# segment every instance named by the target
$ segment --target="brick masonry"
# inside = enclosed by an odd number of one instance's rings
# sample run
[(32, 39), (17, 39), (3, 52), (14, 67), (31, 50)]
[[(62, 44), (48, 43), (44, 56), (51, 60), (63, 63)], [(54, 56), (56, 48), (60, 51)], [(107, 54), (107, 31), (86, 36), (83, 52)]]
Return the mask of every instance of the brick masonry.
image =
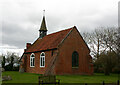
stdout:
[[(58, 60), (56, 64), (55, 69), (56, 74), (62, 75), (65, 74), (86, 74), (90, 75), (93, 74), (93, 66), (91, 60), (92, 62), (92, 57), (88, 54), (90, 53), (88, 48), (85, 43), (78, 31), (77, 29), (73, 29), (71, 33), (69, 35), (58, 48), (59, 52)], [(79, 67), (77, 68), (72, 68), (72, 54), (75, 50), (76, 51), (79, 53)]]
[[(85, 74), (89, 75), (93, 74), (93, 69), (92, 58), (89, 53), (90, 53), (89, 49), (82, 38), (78, 30), (76, 29), (78, 28), (73, 28), (69, 34), (67, 36), (62, 42), (62, 43), (59, 44), (57, 49), (58, 53), (57, 59), (55, 65), (54, 69), (54, 73), (58, 75), (71, 74)], [(30, 55), (33, 53), (28, 53), (22, 58), (23, 66), (25, 70), (25, 72), (31, 73), (44, 74), (46, 69), (47, 69), (47, 67), (50, 63), (51, 60), (54, 54), (54, 51), (56, 51), (56, 50), (52, 51), (54, 50), (48, 50), (50, 51), (44, 51), (45, 53), (45, 67), (40, 67), (40, 53), (42, 52), (38, 52), (34, 53), (35, 55), (35, 67), (30, 67)], [(77, 51), (79, 55), (79, 67), (77, 68), (72, 68), (72, 53), (75, 51)], [(22, 67), (21, 65), (20, 68)], [(52, 54), (53, 52), (53, 55)]]

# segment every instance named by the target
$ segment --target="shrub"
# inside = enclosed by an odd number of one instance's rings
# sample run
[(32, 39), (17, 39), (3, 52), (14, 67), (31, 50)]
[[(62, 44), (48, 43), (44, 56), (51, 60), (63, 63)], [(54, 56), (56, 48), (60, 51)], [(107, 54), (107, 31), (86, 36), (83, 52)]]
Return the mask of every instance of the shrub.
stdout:
[(13, 68), (12, 64), (9, 64), (4, 67), (5, 71), (12, 71), (13, 70), (12, 66)]

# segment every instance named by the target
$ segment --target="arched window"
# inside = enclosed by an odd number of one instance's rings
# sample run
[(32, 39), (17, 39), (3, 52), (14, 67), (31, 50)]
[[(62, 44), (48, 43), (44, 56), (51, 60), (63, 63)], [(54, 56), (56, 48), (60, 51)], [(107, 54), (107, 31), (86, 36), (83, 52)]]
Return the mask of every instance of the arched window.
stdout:
[(33, 52), (30, 56), (30, 67), (34, 67), (35, 65), (35, 54)]
[(40, 67), (45, 67), (45, 53), (43, 51), (40, 55)]
[(77, 52), (75, 50), (72, 54), (72, 67), (78, 67), (79, 65), (79, 56)]

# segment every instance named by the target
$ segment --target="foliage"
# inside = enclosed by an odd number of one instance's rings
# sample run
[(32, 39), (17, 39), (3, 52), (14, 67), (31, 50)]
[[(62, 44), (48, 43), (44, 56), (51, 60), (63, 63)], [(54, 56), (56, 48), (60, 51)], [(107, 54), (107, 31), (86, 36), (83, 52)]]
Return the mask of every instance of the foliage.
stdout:
[(9, 64), (4, 67), (5, 71), (12, 71), (14, 69), (10, 67), (12, 67), (11, 64)]
[(97, 60), (99, 63), (99, 65), (100, 63), (104, 71), (105, 75), (109, 75), (112, 71), (112, 69), (114, 69), (117, 64), (117, 62), (115, 62), (119, 59), (118, 58), (114, 52), (109, 52), (105, 53), (101, 53), (99, 59)]
[(2, 66), (4, 69), (5, 65), (5, 56), (3, 56)]
[(90, 33), (87, 32), (86, 34), (84, 31), (83, 36), (83, 37), (87, 43), (90, 48), (91, 52), (91, 56), (92, 55), (94, 60), (93, 60), (95, 72), (104, 72), (106, 76), (107, 75), (108, 75), (112, 72), (117, 72), (118, 70), (118, 64), (120, 63), (116, 62), (116, 61), (120, 60), (118, 58), (119, 54), (118, 56), (119, 53), (118, 48), (119, 50), (118, 45), (118, 41), (119, 43), (118, 38), (119, 37), (118, 34), (119, 36), (118, 32), (118, 28), (112, 27), (101, 27), (99, 28), (98, 28), (94, 30)]
[(19, 71), (19, 66), (15, 67), (13, 67), (13, 71)]
[[(17, 54), (16, 56), (16, 54), (11, 52), (7, 52), (7, 54), (3, 56), (2, 66), (5, 70), (6, 71), (18, 71), (19, 70), (19, 66), (15, 67), (14, 66), (15, 62), (16, 63), (18, 64), (19, 62), (19, 58)], [(5, 63), (8, 63), (8, 65), (5, 65)]]
[(12, 71), (13, 69), (13, 65), (14, 57), (15, 56), (11, 55), (11, 61), (9, 65), (10, 65), (11, 69)]

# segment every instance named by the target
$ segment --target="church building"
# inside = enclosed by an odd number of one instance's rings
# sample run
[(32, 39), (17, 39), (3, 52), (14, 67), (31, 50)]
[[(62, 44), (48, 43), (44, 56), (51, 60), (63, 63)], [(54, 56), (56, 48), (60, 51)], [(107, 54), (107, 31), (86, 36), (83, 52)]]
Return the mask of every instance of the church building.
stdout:
[(47, 30), (48, 32), (46, 25), (45, 16), (43, 16), (43, 19), (40, 28), (39, 32), (39, 36), (35, 42), (33, 44), (29, 43), (26, 44), (26, 49), (25, 49), (23, 54), (21, 58), (20, 72), (24, 71), (24, 72), (41, 74), (48, 75), (53, 74), (57, 75), (74, 74), (91, 75), (93, 74), (93, 69), (92, 58), (90, 55), (90, 51), (87, 45), (80, 34), (76, 26), (63, 30), (50, 34), (47, 35)]

